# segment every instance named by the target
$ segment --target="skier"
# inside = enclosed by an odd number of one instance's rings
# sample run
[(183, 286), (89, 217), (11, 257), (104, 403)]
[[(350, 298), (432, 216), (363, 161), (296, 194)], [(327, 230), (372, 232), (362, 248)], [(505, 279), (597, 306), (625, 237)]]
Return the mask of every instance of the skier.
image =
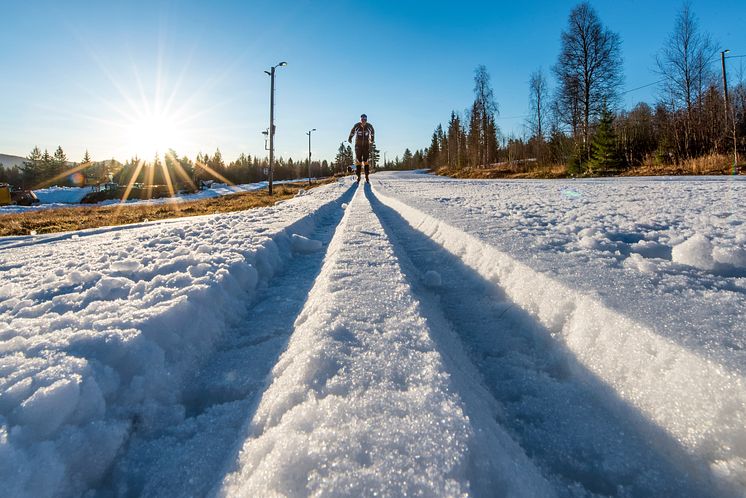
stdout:
[(367, 114), (362, 114), (359, 122), (354, 125), (347, 140), (351, 144), (353, 135), (355, 136), (355, 153), (356, 159), (355, 163), (356, 167), (357, 181), (359, 184), (361, 177), (361, 166), (364, 168), (366, 183), (369, 183), (369, 166), (368, 164), (371, 146), (374, 144), (375, 136), (375, 132), (373, 126), (367, 122)]

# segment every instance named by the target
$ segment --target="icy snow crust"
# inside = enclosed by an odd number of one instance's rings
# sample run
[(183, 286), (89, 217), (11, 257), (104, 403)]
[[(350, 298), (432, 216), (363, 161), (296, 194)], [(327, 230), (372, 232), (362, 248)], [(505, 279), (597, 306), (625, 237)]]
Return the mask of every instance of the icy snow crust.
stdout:
[(744, 344), (746, 214), (740, 204), (746, 183), (730, 179), (575, 181), (554, 182), (456, 181), (411, 173), (377, 174), (369, 187), (344, 180), (265, 209), (46, 237), (7, 238), (0, 243), (0, 474), (4, 495), (273, 496), (445, 495), (460, 496), (745, 496), (746, 490), (746, 400)]

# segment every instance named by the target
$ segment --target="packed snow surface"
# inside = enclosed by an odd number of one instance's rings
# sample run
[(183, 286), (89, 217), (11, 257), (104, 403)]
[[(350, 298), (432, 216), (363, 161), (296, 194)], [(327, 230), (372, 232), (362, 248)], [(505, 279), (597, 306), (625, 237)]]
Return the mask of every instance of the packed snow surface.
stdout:
[(7, 496), (114, 495), (337, 496), (746, 496), (746, 211), (741, 205), (746, 185), (740, 178), (713, 178), (545, 181), (458, 181), (416, 173), (377, 173), (366, 186), (345, 179), (268, 208), (45, 237), (9, 238), (0, 245), (0, 478)]

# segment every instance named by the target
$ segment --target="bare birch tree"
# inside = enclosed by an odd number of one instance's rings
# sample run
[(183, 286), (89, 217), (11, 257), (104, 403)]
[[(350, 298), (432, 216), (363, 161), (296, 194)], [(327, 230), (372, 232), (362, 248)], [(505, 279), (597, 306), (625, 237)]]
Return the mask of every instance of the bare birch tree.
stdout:
[(577, 6), (569, 13), (567, 30), (561, 34), (561, 50), (557, 64), (553, 68), (559, 82), (558, 103), (563, 122), (571, 127), (576, 138), (581, 139), (585, 155), (589, 153), (591, 125), (598, 119), (605, 105), (613, 109), (619, 97), (618, 91), (623, 79), (622, 70), (621, 43), (619, 35), (604, 27), (593, 8), (586, 1)]
[(549, 94), (547, 80), (541, 68), (531, 74), (529, 82), (529, 115), (528, 119), (529, 131), (532, 138), (544, 140), (547, 129), (548, 115), (547, 111), (549, 104)]

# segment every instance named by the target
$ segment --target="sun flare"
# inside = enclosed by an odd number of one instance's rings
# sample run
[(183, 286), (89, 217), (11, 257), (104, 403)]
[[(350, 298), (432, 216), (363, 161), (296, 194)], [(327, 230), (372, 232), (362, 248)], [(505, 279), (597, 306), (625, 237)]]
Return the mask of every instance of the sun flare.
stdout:
[(128, 125), (126, 129), (126, 147), (130, 154), (151, 162), (157, 154), (162, 158), (170, 149), (178, 149), (184, 137), (175, 119), (167, 115), (159, 113), (145, 115), (133, 120)]

